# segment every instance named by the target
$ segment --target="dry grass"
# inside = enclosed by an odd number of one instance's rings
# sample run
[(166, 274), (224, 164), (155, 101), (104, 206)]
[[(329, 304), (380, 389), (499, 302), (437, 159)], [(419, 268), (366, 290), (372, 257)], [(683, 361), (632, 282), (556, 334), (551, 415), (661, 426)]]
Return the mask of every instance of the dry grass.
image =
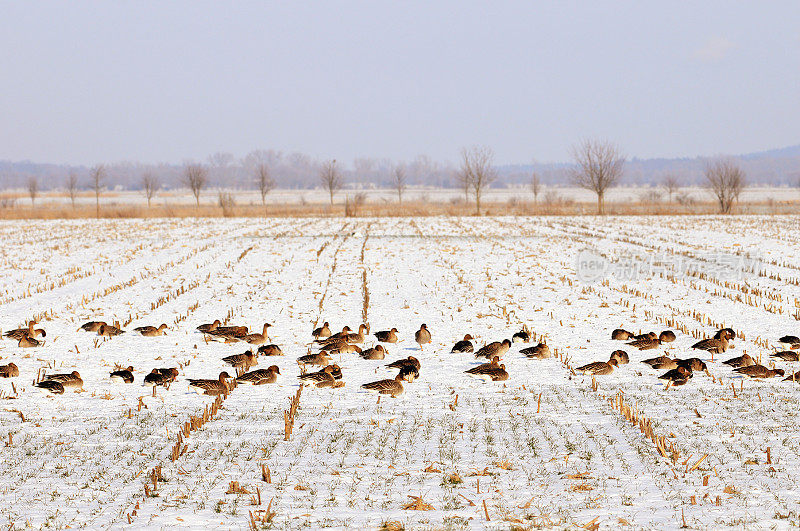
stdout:
[[(108, 219), (139, 218), (180, 218), (265, 217), (264, 206), (253, 204), (202, 204), (198, 207), (187, 204), (165, 204), (152, 206), (120, 204), (108, 201), (112, 196), (104, 196), (101, 200), (100, 217)], [(401, 205), (394, 202), (368, 202), (360, 204), (356, 212), (350, 207), (349, 216), (368, 217), (418, 217), (441, 216), (471, 216), (475, 214), (474, 204), (461, 201), (438, 202), (426, 201), (406, 201)], [(573, 215), (594, 215), (596, 211), (594, 202), (561, 202), (549, 204), (520, 201), (488, 202), (481, 206), (484, 215), (556, 216)], [(74, 208), (67, 204), (42, 202), (34, 207), (17, 204), (0, 208), (0, 219), (10, 220), (25, 219), (86, 219), (96, 217), (95, 205), (81, 203)], [(611, 215), (706, 215), (718, 213), (717, 204), (710, 202), (700, 202), (689, 205), (645, 202), (619, 202), (606, 204), (606, 214)], [(346, 204), (302, 203), (269, 204), (266, 209), (266, 216), (275, 218), (300, 217), (334, 217), (346, 215)], [(734, 208), (735, 214), (796, 214), (800, 209), (796, 202), (780, 202), (764, 201), (743, 203)]]

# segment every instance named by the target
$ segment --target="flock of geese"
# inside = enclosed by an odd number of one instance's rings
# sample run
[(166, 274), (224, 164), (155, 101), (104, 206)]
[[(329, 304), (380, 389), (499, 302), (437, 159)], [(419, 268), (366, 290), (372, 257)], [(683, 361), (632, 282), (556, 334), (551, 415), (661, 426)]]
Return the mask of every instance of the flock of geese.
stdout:
[[(374, 332), (375, 346), (361, 348), (368, 338), (369, 326), (361, 323), (357, 332), (345, 325), (340, 332), (333, 333), (327, 321), (312, 331), (308, 353), (297, 358), (300, 382), (319, 388), (340, 388), (345, 386), (341, 367), (333, 362), (333, 355), (355, 354), (364, 360), (384, 360), (387, 354), (386, 344), (398, 343), (398, 328)], [(284, 356), (282, 349), (271, 341), (267, 330), (273, 325), (265, 323), (260, 333), (251, 331), (245, 326), (223, 326), (219, 319), (196, 328), (207, 341), (241, 342), (258, 347), (242, 353), (225, 356), (221, 360), (236, 375), (232, 377), (225, 369), (215, 379), (187, 379), (189, 390), (208, 395), (228, 394), (233, 384), (260, 385), (276, 383), (281, 374), (279, 366), (273, 364), (265, 369), (254, 369), (260, 357)], [(487, 381), (506, 381), (510, 376), (501, 360), (515, 342), (531, 342), (531, 332), (525, 327), (510, 338), (489, 343), (477, 349), (469, 333), (451, 347), (451, 353), (472, 353), (484, 362), (465, 371), (467, 375)], [(696, 357), (680, 359), (662, 355), (641, 361), (654, 369), (666, 372), (657, 378), (668, 381), (667, 386), (680, 386), (689, 382), (695, 372), (708, 372), (706, 362)], [(395, 397), (404, 393), (403, 383), (414, 382), (420, 375), (421, 363), (414, 355), (391, 362), (385, 366), (398, 372), (394, 377), (361, 384), (365, 390)], [(677, 339), (675, 333), (669, 330), (659, 333), (635, 334), (623, 329), (615, 329), (610, 336), (612, 340), (627, 341), (626, 345), (642, 351), (656, 349)], [(83, 381), (78, 371), (68, 373), (43, 375), (35, 385), (40, 390), (51, 395), (63, 394), (66, 389), (82, 390)], [(746, 353), (722, 362), (740, 374), (755, 378), (767, 378), (784, 375), (784, 370), (765, 367)], [(579, 372), (594, 376), (611, 374), (615, 369), (631, 361), (625, 350), (614, 350), (607, 361), (596, 361), (577, 368)], [(716, 332), (713, 337), (693, 344), (691, 348), (720, 355), (732, 347), (737, 334), (729, 327)], [(6, 332), (3, 337), (18, 341), (20, 348), (40, 346), (47, 333), (32, 322), (26, 327)], [(143, 380), (144, 386), (168, 388), (179, 376), (178, 367), (152, 368)], [(113, 337), (125, 333), (117, 321), (112, 325), (102, 321), (89, 321), (77, 329), (105, 337)], [(779, 342), (790, 345), (791, 350), (775, 351), (771, 357), (785, 361), (799, 361), (800, 337), (784, 335)], [(547, 343), (541, 342), (536, 345), (520, 349), (520, 354), (530, 359), (545, 359), (553, 356)], [(117, 367), (109, 376), (112, 381), (127, 384), (134, 383), (134, 367)], [(146, 337), (165, 336), (166, 325), (134, 327), (133, 332)], [(431, 341), (431, 332), (423, 323), (413, 336), (421, 352)], [(0, 378), (19, 377), (19, 368), (13, 362), (0, 366)], [(800, 381), (800, 370), (784, 380)]]

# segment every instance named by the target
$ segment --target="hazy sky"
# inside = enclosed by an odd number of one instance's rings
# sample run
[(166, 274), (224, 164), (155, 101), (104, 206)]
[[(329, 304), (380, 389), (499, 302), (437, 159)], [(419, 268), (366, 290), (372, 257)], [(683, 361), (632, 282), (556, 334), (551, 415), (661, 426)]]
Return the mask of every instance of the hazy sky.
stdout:
[(577, 2), (343, 2), (18, 2), (0, 1), (0, 159), (85, 163), (131, 160), (178, 162), (224, 150), (240, 156), (255, 148), (272, 148), (349, 161), (358, 156), (408, 159), (420, 153), (454, 161), (463, 145), (484, 144), (494, 147), (499, 162), (567, 161), (571, 145), (581, 138), (599, 136), (616, 141), (630, 156), (649, 157), (748, 152), (800, 143), (800, 1), (748, 2), (585, 1)]

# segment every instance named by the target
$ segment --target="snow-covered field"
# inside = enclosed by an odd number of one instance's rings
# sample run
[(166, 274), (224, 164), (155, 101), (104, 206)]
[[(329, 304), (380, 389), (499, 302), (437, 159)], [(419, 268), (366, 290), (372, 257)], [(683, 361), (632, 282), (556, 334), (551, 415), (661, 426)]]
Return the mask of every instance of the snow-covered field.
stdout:
[[(35, 318), (47, 334), (41, 347), (22, 349), (12, 340), (0, 340), (0, 366), (13, 361), (21, 370), (18, 378), (0, 380), (0, 527), (69, 527), (375, 527), (398, 524), (408, 528), (512, 527), (599, 528), (781, 528), (800, 525), (800, 386), (780, 378), (752, 381), (719, 362), (746, 352), (768, 364), (779, 337), (800, 332), (800, 235), (797, 217), (517, 218), (147, 220), (1, 223), (0, 327), (7, 331)], [(216, 319), (260, 330), (265, 321), (285, 357), (260, 358), (259, 369), (276, 363), (282, 372), (277, 385), (235, 387), (214, 417), (176, 442), (189, 417), (202, 414), (215, 398), (188, 392), (186, 378), (216, 378), (224, 368), (221, 357), (246, 351), (243, 343), (206, 342), (195, 327)], [(309, 351), (312, 329), (325, 321), (335, 330), (368, 322), (372, 332), (397, 327), (401, 336), (383, 361), (365, 361), (353, 353), (335, 356), (347, 385), (338, 389), (303, 388), (291, 439), (284, 441), (284, 413), (299, 389), (297, 357)], [(484, 383), (463, 373), (478, 363), (472, 354), (450, 354), (451, 345), (469, 332), (479, 344), (509, 338), (525, 324), (558, 354), (536, 362), (518, 352), (535, 343), (515, 343), (504, 357), (508, 381)], [(664, 353), (707, 359), (710, 376), (698, 372), (686, 386), (666, 389), (657, 372), (639, 361)], [(362, 391), (362, 383), (395, 375), (383, 365), (411, 354), (422, 360), (421, 376), (397, 399)], [(50, 397), (32, 387), (41, 367), (50, 372), (80, 371), (86, 391)], [(618, 326), (637, 332), (674, 330), (679, 338), (657, 350), (640, 352), (609, 337)], [(725, 326), (736, 330), (735, 350), (713, 358), (689, 346)], [(604, 360), (618, 347), (627, 350), (632, 362), (594, 380), (571, 369), (592, 361)], [(179, 380), (153, 397), (141, 381), (153, 367), (180, 367)], [(128, 333), (108, 340), (76, 329), (86, 320), (120, 321)], [(133, 385), (114, 383), (107, 376), (115, 365), (135, 367)], [(132, 334), (134, 326), (168, 324), (167, 336), (150, 338)], [(424, 322), (432, 332), (433, 342), (420, 352), (413, 334)], [(776, 365), (791, 374), (800, 364), (780, 361)]]

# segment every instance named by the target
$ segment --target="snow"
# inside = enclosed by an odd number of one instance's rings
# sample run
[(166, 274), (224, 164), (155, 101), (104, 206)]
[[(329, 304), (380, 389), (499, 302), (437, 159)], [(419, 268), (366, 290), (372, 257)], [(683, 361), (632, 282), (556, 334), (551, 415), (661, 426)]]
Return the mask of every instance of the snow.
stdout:
[[(788, 381), (744, 379), (719, 361), (747, 352), (768, 365), (779, 336), (798, 333), (800, 253), (797, 217), (710, 217), (594, 218), (244, 219), (3, 222), (0, 285), (3, 330), (18, 328), (35, 316), (48, 334), (42, 347), (23, 349), (10, 340), (0, 340), (0, 364), (17, 363), (21, 377), (0, 381), (0, 440), (5, 442), (0, 474), (0, 523), (20, 527), (247, 527), (270, 507), (274, 517), (256, 527), (376, 527), (394, 521), (411, 528), (598, 525), (602, 528), (772, 528), (799, 525), (800, 437), (797, 427), (800, 387)], [(265, 321), (274, 325), (269, 334), (287, 356), (261, 359), (257, 369), (277, 364), (282, 372), (278, 384), (236, 387), (215, 417), (183, 439), (187, 450), (174, 462), (169, 458), (183, 424), (215, 400), (187, 390), (186, 378), (218, 378), (224, 356), (246, 351), (247, 345), (205, 341), (195, 327), (218, 318), (259, 331)], [(372, 332), (398, 327), (400, 339), (382, 361), (366, 361), (354, 354), (335, 355), (347, 386), (339, 389), (303, 388), (291, 440), (284, 441), (284, 413), (299, 386), (296, 358), (309, 352), (312, 329), (328, 320), (335, 331), (364, 322), (364, 311)], [(515, 343), (503, 359), (510, 376), (507, 382), (482, 382), (463, 373), (484, 360), (448, 351), (468, 332), (482, 344), (511, 337), (525, 324), (559, 354), (548, 360), (528, 360), (518, 351), (536, 343)], [(656, 372), (639, 361), (665, 353), (706, 359), (712, 376), (698, 373), (683, 387), (666, 389)], [(643, 263), (657, 254), (664, 264), (631, 279), (612, 275), (587, 283), (576, 268), (578, 253), (587, 249), (612, 264)], [(422, 360), (421, 376), (397, 399), (367, 393), (359, 385), (396, 374), (383, 365), (411, 354)], [(31, 385), (42, 367), (49, 373), (80, 370), (86, 391), (47, 398)], [(661, 349), (639, 352), (609, 337), (619, 326), (637, 332), (674, 330), (679, 338)], [(611, 405), (621, 395), (679, 454), (662, 456), (653, 441)], [(619, 347), (628, 351), (632, 362), (594, 381), (569, 369), (603, 359)], [(689, 347), (725, 325), (737, 331), (734, 350), (713, 358)], [(154, 396), (140, 383), (151, 368), (179, 366), (179, 380)], [(128, 333), (106, 340), (76, 329), (87, 320), (121, 321)], [(757, 261), (755, 272), (719, 271), (712, 266), (735, 256)], [(116, 365), (134, 365), (134, 385), (115, 384), (107, 375)], [(134, 326), (168, 324), (165, 337), (134, 336)], [(432, 331), (432, 342), (421, 351), (412, 338), (422, 322)], [(150, 470), (160, 466), (163, 480), (145, 496)], [(419, 496), (432, 510), (405, 510)], [(794, 373), (799, 364), (779, 361), (774, 365)], [(270, 467), (272, 483), (262, 482), (262, 464)], [(249, 492), (227, 494), (233, 481)]]

